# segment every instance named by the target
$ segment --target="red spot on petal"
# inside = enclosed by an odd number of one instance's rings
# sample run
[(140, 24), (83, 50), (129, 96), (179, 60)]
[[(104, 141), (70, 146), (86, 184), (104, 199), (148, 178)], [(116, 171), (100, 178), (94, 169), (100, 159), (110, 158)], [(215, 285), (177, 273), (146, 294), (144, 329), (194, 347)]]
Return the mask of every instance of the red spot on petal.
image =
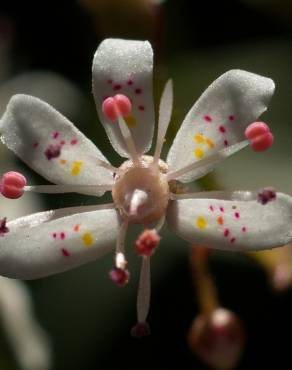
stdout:
[(60, 233), (60, 237), (63, 241), (65, 238), (65, 233), (63, 232)]
[(225, 127), (221, 125), (220, 127), (219, 125), (219, 130), (221, 133), (225, 133), (226, 132), (226, 128)]
[(113, 80), (112, 79), (108, 79), (107, 82), (108, 84), (112, 84), (113, 82)]
[(214, 212), (214, 208), (211, 204), (209, 207), (210, 211)]
[(64, 257), (69, 257), (70, 255), (69, 251), (65, 248), (63, 248), (62, 247), (61, 252)]
[(227, 147), (229, 144), (227, 140), (224, 140), (224, 145)]
[(127, 86), (128, 84), (129, 86), (133, 85), (134, 81), (133, 83), (133, 80), (129, 79), (127, 82)]
[(205, 121), (208, 122), (212, 122), (212, 117), (209, 115), (205, 115), (204, 118)]
[(39, 145), (38, 141), (37, 143), (36, 141), (33, 145), (33, 149), (34, 147), (36, 149)]
[(219, 207), (219, 210), (222, 212), (224, 212), (224, 208), (223, 207)]
[(230, 242), (233, 243), (236, 241), (236, 237), (235, 239), (234, 237), (230, 239)]
[(242, 226), (242, 232), (246, 232), (247, 230), (248, 229), (244, 226), (243, 228)]
[(55, 131), (55, 133), (54, 131), (52, 135), (53, 139), (57, 139), (59, 136), (59, 132)]
[(76, 145), (78, 141), (77, 139), (72, 139), (70, 143), (72, 145)]
[(145, 109), (145, 107), (143, 105), (139, 105), (138, 108), (140, 111), (144, 111)]
[(60, 142), (60, 145), (63, 145), (61, 146), (65, 145), (66, 142), (63, 140)]
[(228, 237), (229, 233), (230, 233), (229, 229), (225, 228), (227, 229), (224, 229), (224, 237)]
[(239, 212), (235, 212), (234, 214), (235, 218), (239, 219), (240, 217), (240, 213)]
[(57, 234), (55, 233), (53, 233), (52, 236), (55, 240), (57, 236)]
[(228, 119), (230, 120), (228, 121), (234, 121), (235, 120), (235, 116), (233, 115), (229, 115)]
[(141, 94), (142, 93), (142, 89), (140, 88), (136, 88), (135, 91), (136, 94)]
[(116, 91), (121, 89), (122, 87), (122, 85), (121, 84), (117, 84), (113, 86), (113, 89)]

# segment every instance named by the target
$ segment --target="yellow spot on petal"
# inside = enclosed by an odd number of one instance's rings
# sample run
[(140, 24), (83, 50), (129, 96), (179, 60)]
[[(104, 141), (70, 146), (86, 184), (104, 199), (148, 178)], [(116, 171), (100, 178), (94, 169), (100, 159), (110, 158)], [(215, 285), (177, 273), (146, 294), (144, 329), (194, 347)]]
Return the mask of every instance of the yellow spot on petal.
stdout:
[(131, 116), (124, 117), (124, 119), (128, 126), (129, 127), (131, 128), (137, 126), (137, 121), (135, 117), (130, 115)]
[(83, 163), (82, 161), (79, 162), (75, 161), (77, 162), (73, 162), (71, 170), (71, 174), (72, 176), (76, 176), (79, 175), (80, 171), (81, 171), (81, 167)]
[(197, 217), (196, 221), (196, 225), (199, 229), (203, 229), (202, 230), (206, 228), (207, 224), (207, 222), (205, 218), (201, 216), (200, 216), (198, 217)]
[(204, 136), (200, 134), (196, 134), (194, 137), (194, 141), (200, 144), (206, 143), (205, 142), (205, 140)]
[(93, 237), (91, 233), (84, 233), (82, 236), (82, 240), (85, 246), (91, 246), (93, 243)]
[(211, 139), (206, 139), (206, 142), (209, 148), (214, 148), (215, 144), (214, 143)]
[(67, 163), (67, 160), (63, 159), (60, 159), (59, 163), (63, 165)]
[(194, 153), (195, 157), (199, 159), (203, 158), (205, 153), (204, 154), (204, 150), (200, 148), (196, 148), (194, 151)]

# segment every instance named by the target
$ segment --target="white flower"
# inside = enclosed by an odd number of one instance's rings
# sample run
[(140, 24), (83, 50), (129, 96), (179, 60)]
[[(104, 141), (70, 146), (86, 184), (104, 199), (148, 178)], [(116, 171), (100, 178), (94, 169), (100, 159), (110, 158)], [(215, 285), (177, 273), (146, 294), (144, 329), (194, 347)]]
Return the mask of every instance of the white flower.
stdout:
[[(51, 193), (73, 192), (100, 196), (106, 191), (112, 191), (113, 203), (53, 210), (20, 218), (7, 224), (9, 230), (0, 239), (0, 273), (9, 277), (25, 279), (37, 278), (64, 271), (95, 259), (116, 248), (116, 269), (110, 273), (113, 280), (123, 283), (128, 279), (127, 264), (124, 251), (124, 243), (128, 225), (134, 223), (147, 224), (157, 222), (156, 228), (143, 233), (137, 241), (136, 249), (143, 258), (138, 299), (138, 322), (145, 323), (148, 312), (150, 293), (150, 255), (152, 250), (146, 250), (149, 243), (155, 248), (159, 240), (158, 232), (165, 219), (172, 230), (188, 242), (224, 250), (241, 251), (268, 249), (286, 244), (292, 240), (291, 224), (292, 218), (292, 198), (287, 195), (266, 190), (260, 193), (247, 191), (176, 194), (175, 180), (189, 182), (199, 178), (212, 170), (219, 162), (249, 144), (245, 137), (245, 129), (265, 111), (274, 90), (274, 83), (270, 79), (240, 70), (232, 70), (219, 77), (205, 92), (186, 116), (169, 151), (166, 162), (159, 160), (162, 146), (172, 112), (172, 82), (168, 82), (162, 95), (159, 112), (158, 132), (154, 156), (145, 156), (151, 145), (155, 121), (152, 94), (152, 76), (153, 58), (151, 45), (147, 42), (107, 39), (99, 46), (93, 60), (93, 92), (99, 117), (115, 150), (127, 160), (118, 168), (113, 167), (96, 147), (64, 117), (45, 102), (31, 96), (17, 95), (12, 98), (0, 123), (1, 140), (32, 168), (48, 180), (59, 185), (26, 186), (24, 190)], [(123, 107), (117, 103), (119, 97), (128, 97), (132, 103), (131, 112), (123, 117)], [(112, 121), (103, 101), (109, 97), (115, 97), (110, 101), (119, 119)], [(114, 274), (126, 272), (122, 277)]]

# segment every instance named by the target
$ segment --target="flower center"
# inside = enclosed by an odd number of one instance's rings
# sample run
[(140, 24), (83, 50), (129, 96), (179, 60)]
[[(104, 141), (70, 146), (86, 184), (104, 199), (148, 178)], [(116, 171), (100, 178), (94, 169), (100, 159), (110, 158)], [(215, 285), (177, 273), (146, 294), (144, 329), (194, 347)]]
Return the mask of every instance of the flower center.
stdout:
[(159, 166), (152, 166), (153, 158), (149, 156), (143, 156), (138, 167), (130, 160), (123, 163), (116, 175), (112, 193), (113, 199), (116, 206), (119, 210), (122, 217), (131, 223), (140, 223), (147, 224), (159, 220), (165, 213), (169, 198), (169, 188), (166, 176), (167, 166), (163, 161), (160, 161)]

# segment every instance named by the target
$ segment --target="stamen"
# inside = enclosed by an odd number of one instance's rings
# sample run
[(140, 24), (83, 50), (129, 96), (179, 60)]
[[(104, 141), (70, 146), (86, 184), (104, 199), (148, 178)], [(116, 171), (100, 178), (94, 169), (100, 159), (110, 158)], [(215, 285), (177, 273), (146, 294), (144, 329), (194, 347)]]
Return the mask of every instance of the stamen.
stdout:
[(125, 269), (119, 268), (114, 268), (109, 272), (109, 276), (112, 281), (117, 285), (120, 287), (123, 287), (128, 283), (130, 275), (129, 271)]
[(119, 125), (121, 132), (126, 144), (130, 155), (132, 160), (135, 165), (139, 165), (140, 162), (139, 157), (137, 153), (133, 138), (130, 130), (122, 117), (119, 117), (118, 120)]
[(17, 172), (11, 171), (6, 173), (2, 176), (2, 177), (0, 181), (0, 193), (5, 197), (11, 199), (15, 199), (19, 198), (23, 195), (25, 186), (26, 184), (26, 178), (21, 174)]
[[(150, 334), (150, 330), (148, 325), (146, 322), (149, 310), (151, 290), (150, 281), (150, 257), (143, 257), (142, 262), (139, 284), (137, 302), (137, 318), (138, 323), (133, 328), (131, 332), (133, 336), (144, 336)], [(143, 328), (148, 330), (139, 330)]]
[(125, 286), (128, 282), (130, 277), (130, 273), (129, 272), (126, 268), (127, 262), (125, 257), (124, 248), (126, 234), (128, 226), (128, 222), (124, 221), (121, 226), (119, 232), (117, 239), (115, 259), (115, 268), (114, 268), (109, 272), (109, 276), (112, 281), (117, 285), (121, 287)]
[(105, 99), (102, 105), (102, 110), (104, 114), (109, 120), (114, 121), (118, 120), (119, 126), (123, 137), (127, 146), (129, 153), (134, 164), (139, 164), (139, 157), (137, 153), (133, 138), (130, 130), (122, 117), (128, 116), (132, 109), (132, 105), (130, 101), (126, 96), (122, 94), (118, 94), (113, 97), (108, 97), (110, 98)]
[[(203, 169), (210, 164), (214, 165), (250, 144), (247, 140), (245, 140), (225, 148), (214, 154), (192, 163), (182, 168), (168, 173), (167, 176), (167, 181), (172, 180), (178, 178), (191, 171), (198, 169), (198, 170)], [(195, 180), (202, 176), (202, 171), (198, 171), (197, 175), (192, 179)]]
[(136, 251), (140, 256), (147, 257), (151, 256), (158, 245), (160, 240), (160, 237), (155, 229), (149, 230), (151, 229), (145, 229), (139, 236), (134, 245)]
[(172, 112), (173, 100), (173, 91), (172, 80), (169, 80), (166, 84), (161, 98), (159, 110), (159, 116), (158, 129), (156, 145), (155, 151), (153, 159), (153, 164), (157, 165), (160, 157), (167, 129), (170, 122)]
[(39, 193), (55, 194), (72, 193), (85, 193), (94, 195), (99, 191), (111, 191), (112, 187), (112, 185), (108, 184), (106, 185), (46, 185), (30, 186), (26, 186), (24, 187), (24, 191), (34, 192)]
[(245, 135), (248, 140), (250, 140), (250, 144), (251, 148), (255, 151), (264, 151), (271, 147), (273, 143), (274, 139), (273, 135), (270, 130), (269, 126), (266, 123), (262, 122), (254, 122), (247, 127), (245, 131)]
[(100, 159), (96, 159), (98, 165), (102, 167), (111, 171), (111, 172), (116, 173), (118, 170), (118, 168), (111, 165), (111, 164), (104, 161)]

